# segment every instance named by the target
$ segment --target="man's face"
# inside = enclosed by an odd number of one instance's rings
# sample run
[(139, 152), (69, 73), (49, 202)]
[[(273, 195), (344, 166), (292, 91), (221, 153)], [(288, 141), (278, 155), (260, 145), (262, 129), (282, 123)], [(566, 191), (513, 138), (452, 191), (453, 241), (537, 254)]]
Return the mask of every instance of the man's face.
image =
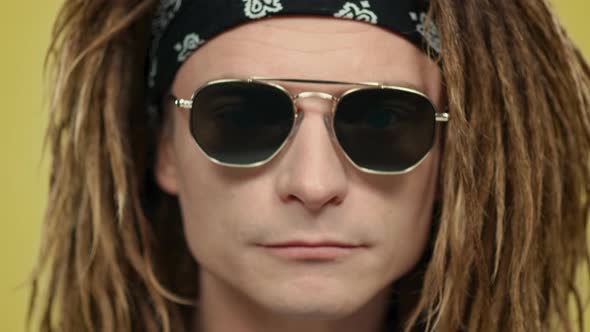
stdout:
[[(332, 108), (329, 101), (310, 98), (298, 101), (297, 105), (306, 116), (292, 141), (270, 163), (255, 169), (233, 169), (214, 164), (200, 151), (190, 133), (186, 116), (170, 106), (168, 121), (171, 134), (162, 140), (159, 150), (156, 176), (162, 189), (179, 197), (186, 237), (191, 251), (201, 268), (201, 286), (219, 293), (230, 294), (253, 305), (271, 312), (297, 317), (336, 318), (356, 312), (385, 294), (388, 286), (409, 271), (422, 255), (430, 230), (439, 159), (439, 134), (431, 152), (421, 165), (405, 175), (385, 176), (362, 173), (353, 166), (330, 136), (322, 117)], [(209, 42), (190, 57), (177, 74), (171, 91), (178, 97), (188, 99), (197, 88), (209, 80), (258, 76), (351, 81), (377, 81), (417, 87), (441, 107), (441, 78), (437, 67), (420, 51), (401, 37), (377, 27), (354, 21), (305, 17), (292, 17), (256, 21), (226, 32)], [(334, 256), (328, 249), (326, 259), (304, 259), (300, 256), (278, 255), (263, 245), (300, 241), (315, 242), (328, 240), (363, 246)], [(341, 86), (281, 83), (294, 95), (302, 91), (320, 91), (336, 95), (349, 88)]]

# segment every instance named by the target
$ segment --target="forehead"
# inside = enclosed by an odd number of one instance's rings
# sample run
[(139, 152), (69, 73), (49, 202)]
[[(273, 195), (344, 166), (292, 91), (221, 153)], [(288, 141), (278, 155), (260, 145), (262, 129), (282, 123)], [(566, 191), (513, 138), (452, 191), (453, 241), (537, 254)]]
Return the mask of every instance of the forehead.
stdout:
[[(384, 82), (388, 84), (410, 86), (429, 94), (436, 93), (435, 89), (441, 83), (438, 68), (425, 54), (401, 36), (377, 26), (362, 22), (332, 18), (303, 16), (299, 17), (283, 17), (259, 20), (244, 24), (218, 35), (191, 55), (179, 70), (172, 86), (174, 92), (187, 97), (198, 87), (209, 80), (225, 78), (243, 78), (253, 76), (264, 76), (328, 80)], [(296, 84), (285, 84), (293, 92), (306, 89), (306, 85)], [(343, 87), (325, 86), (325, 89), (335, 93)]]

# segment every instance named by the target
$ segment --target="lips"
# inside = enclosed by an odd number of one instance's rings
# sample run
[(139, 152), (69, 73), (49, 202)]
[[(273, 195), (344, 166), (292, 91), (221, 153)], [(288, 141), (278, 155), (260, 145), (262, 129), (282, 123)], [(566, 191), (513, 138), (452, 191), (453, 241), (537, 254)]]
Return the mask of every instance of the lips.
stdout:
[(321, 241), (317, 242), (305, 241), (288, 241), (285, 242), (261, 245), (267, 252), (273, 255), (292, 260), (318, 260), (322, 261), (331, 260), (335, 260), (360, 251), (368, 247), (365, 245), (360, 245), (336, 241)]
[(310, 248), (327, 247), (350, 248), (361, 247), (361, 245), (358, 245), (347, 243), (332, 241), (313, 242), (301, 241), (291, 241), (287, 242), (279, 243), (274, 244), (264, 245), (264, 247), (275, 248), (299, 247), (306, 247)]

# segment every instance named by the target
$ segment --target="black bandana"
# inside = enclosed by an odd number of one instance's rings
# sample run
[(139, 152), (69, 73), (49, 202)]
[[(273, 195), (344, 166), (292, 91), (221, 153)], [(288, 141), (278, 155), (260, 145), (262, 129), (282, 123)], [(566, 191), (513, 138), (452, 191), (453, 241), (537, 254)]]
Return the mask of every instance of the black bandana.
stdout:
[(262, 0), (162, 0), (155, 13), (152, 25), (152, 43), (150, 48), (147, 73), (148, 103), (152, 112), (158, 112), (153, 106), (157, 105), (172, 82), (178, 69), (189, 56), (193, 52), (210, 39), (224, 31), (242, 23), (267, 17), (285, 15), (316, 15), (363, 21), (383, 27), (402, 36), (422, 50), (431, 49), (434, 54), (440, 53), (440, 43), (437, 30), (433, 25), (426, 26), (425, 21), (428, 2), (420, 0)]

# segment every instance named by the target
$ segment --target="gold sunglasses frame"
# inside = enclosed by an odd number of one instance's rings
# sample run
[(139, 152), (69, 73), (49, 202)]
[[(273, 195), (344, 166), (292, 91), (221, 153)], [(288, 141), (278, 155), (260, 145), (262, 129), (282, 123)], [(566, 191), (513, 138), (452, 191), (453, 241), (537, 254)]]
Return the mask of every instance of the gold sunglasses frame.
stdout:
[[(428, 156), (432, 149), (432, 145), (427, 153), (417, 162), (413, 165), (401, 171), (378, 171), (360, 166), (353, 161), (342, 147), (335, 134), (334, 127), (334, 117), (337, 106), (340, 100), (345, 96), (356, 91), (370, 88), (389, 89), (400, 90), (419, 95), (428, 100), (435, 112), (435, 122), (449, 122), (449, 114), (446, 112), (438, 112), (436, 106), (424, 93), (410, 88), (383, 84), (375, 82), (354, 82), (298, 79), (290, 78), (256, 77), (251, 77), (246, 79), (220, 79), (207, 82), (196, 90), (191, 97), (191, 99), (182, 99), (170, 94), (169, 97), (174, 103), (176, 107), (187, 112), (190, 119), (194, 97), (203, 89), (212, 85), (234, 82), (258, 83), (274, 87), (286, 94), (291, 100), (294, 112), (293, 125), (287, 137), (276, 151), (270, 156), (264, 160), (249, 164), (236, 164), (226, 163), (209, 156), (202, 148), (194, 137), (196, 144), (203, 154), (213, 163), (223, 166), (237, 168), (252, 168), (261, 166), (267, 163), (282, 151), (284, 147), (292, 139), (304, 116), (302, 112), (297, 107), (296, 102), (300, 99), (313, 97), (332, 101), (332, 107), (330, 113), (323, 117), (328, 128), (331, 139), (338, 145), (345, 156), (354, 167), (363, 172), (371, 174), (384, 175), (395, 175), (404, 174), (410, 172), (420, 165)], [(285, 87), (272, 82), (283, 82), (332, 85), (361, 86), (347, 90), (338, 97), (327, 93), (321, 92), (306, 91), (293, 95)]]

